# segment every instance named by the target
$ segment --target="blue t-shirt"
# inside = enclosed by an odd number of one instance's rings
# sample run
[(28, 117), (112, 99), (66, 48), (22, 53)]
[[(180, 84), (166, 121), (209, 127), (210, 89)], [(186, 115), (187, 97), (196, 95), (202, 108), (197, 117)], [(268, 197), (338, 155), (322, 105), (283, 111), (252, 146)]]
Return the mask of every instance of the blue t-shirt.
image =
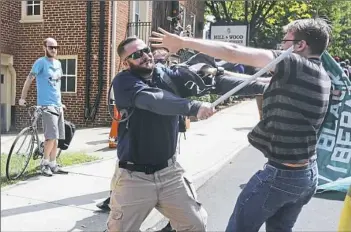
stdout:
[[(136, 108), (134, 104), (134, 100), (137, 94), (141, 91), (150, 88), (150, 84), (146, 84), (141, 78), (128, 71), (125, 71), (118, 74), (113, 80), (113, 84), (115, 103), (119, 111), (126, 108), (131, 113), (135, 109), (128, 121), (120, 123), (118, 129), (118, 141), (117, 152), (119, 160), (132, 162), (136, 164), (149, 165), (157, 165), (165, 162), (175, 154), (176, 150), (178, 134), (178, 115), (170, 116), (157, 114), (147, 110)], [(155, 68), (154, 77), (157, 76), (157, 70)], [(153, 83), (159, 87), (164, 88), (155, 83)]]
[(46, 57), (42, 57), (37, 59), (33, 65), (31, 72), (36, 78), (37, 92), (37, 104), (40, 106), (55, 106), (59, 107), (62, 106), (61, 97), (61, 78), (63, 74), (60, 61), (56, 60), (57, 59), (50, 60)]

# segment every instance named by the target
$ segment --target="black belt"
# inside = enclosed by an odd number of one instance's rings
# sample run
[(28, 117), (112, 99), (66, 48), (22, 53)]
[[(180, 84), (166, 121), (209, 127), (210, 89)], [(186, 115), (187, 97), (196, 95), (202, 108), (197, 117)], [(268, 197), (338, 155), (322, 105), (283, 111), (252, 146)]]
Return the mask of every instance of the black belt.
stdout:
[(175, 162), (175, 158), (173, 157), (167, 161), (161, 164), (153, 165), (143, 165), (135, 164), (124, 161), (119, 161), (119, 167), (122, 168), (126, 169), (130, 171), (143, 172), (146, 174), (153, 174), (156, 172), (168, 167)]

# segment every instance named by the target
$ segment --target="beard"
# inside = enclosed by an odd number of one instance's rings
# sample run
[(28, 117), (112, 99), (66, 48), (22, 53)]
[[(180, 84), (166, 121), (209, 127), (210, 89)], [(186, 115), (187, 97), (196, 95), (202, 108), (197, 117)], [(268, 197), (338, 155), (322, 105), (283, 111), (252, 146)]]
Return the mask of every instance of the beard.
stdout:
[(151, 73), (153, 72), (154, 66), (155, 65), (151, 65), (151, 67), (143, 67), (141, 66), (142, 64), (148, 62), (146, 61), (145, 61), (139, 65), (135, 65), (131, 63), (129, 63), (130, 69), (131, 72), (142, 77), (146, 79), (150, 79), (151, 77)]
[(47, 50), (46, 49), (45, 54), (48, 58), (54, 58), (54, 56), (50, 54), (51, 53)]

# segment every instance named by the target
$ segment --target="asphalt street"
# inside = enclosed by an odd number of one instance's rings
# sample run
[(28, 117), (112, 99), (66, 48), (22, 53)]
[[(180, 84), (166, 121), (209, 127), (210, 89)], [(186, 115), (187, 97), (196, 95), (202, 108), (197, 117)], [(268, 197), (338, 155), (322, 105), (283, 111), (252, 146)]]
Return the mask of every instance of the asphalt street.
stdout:
[[(240, 152), (234, 159), (226, 165), (202, 187), (198, 191), (198, 197), (208, 213), (208, 226), (207, 231), (224, 231), (226, 227), (229, 218), (233, 210), (237, 198), (242, 188), (254, 173), (263, 167), (265, 159), (259, 151), (252, 147), (247, 147)], [(343, 204), (344, 194), (334, 193), (317, 194), (303, 210), (300, 215), (293, 230), (296, 231), (337, 231), (337, 227), (340, 214)], [(259, 231), (265, 231), (264, 224)]]

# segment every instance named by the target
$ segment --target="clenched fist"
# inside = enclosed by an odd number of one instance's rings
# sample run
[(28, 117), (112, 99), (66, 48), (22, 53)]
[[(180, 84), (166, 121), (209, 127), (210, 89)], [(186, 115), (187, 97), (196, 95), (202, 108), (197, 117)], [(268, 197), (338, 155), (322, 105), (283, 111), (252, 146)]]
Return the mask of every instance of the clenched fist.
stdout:
[(19, 105), (22, 106), (26, 106), (26, 100), (22, 98), (20, 99), (19, 100)]
[(216, 112), (214, 107), (211, 107), (213, 106), (209, 103), (206, 102), (202, 103), (200, 108), (199, 109), (197, 114), (197, 118), (201, 120), (206, 119), (211, 116)]

